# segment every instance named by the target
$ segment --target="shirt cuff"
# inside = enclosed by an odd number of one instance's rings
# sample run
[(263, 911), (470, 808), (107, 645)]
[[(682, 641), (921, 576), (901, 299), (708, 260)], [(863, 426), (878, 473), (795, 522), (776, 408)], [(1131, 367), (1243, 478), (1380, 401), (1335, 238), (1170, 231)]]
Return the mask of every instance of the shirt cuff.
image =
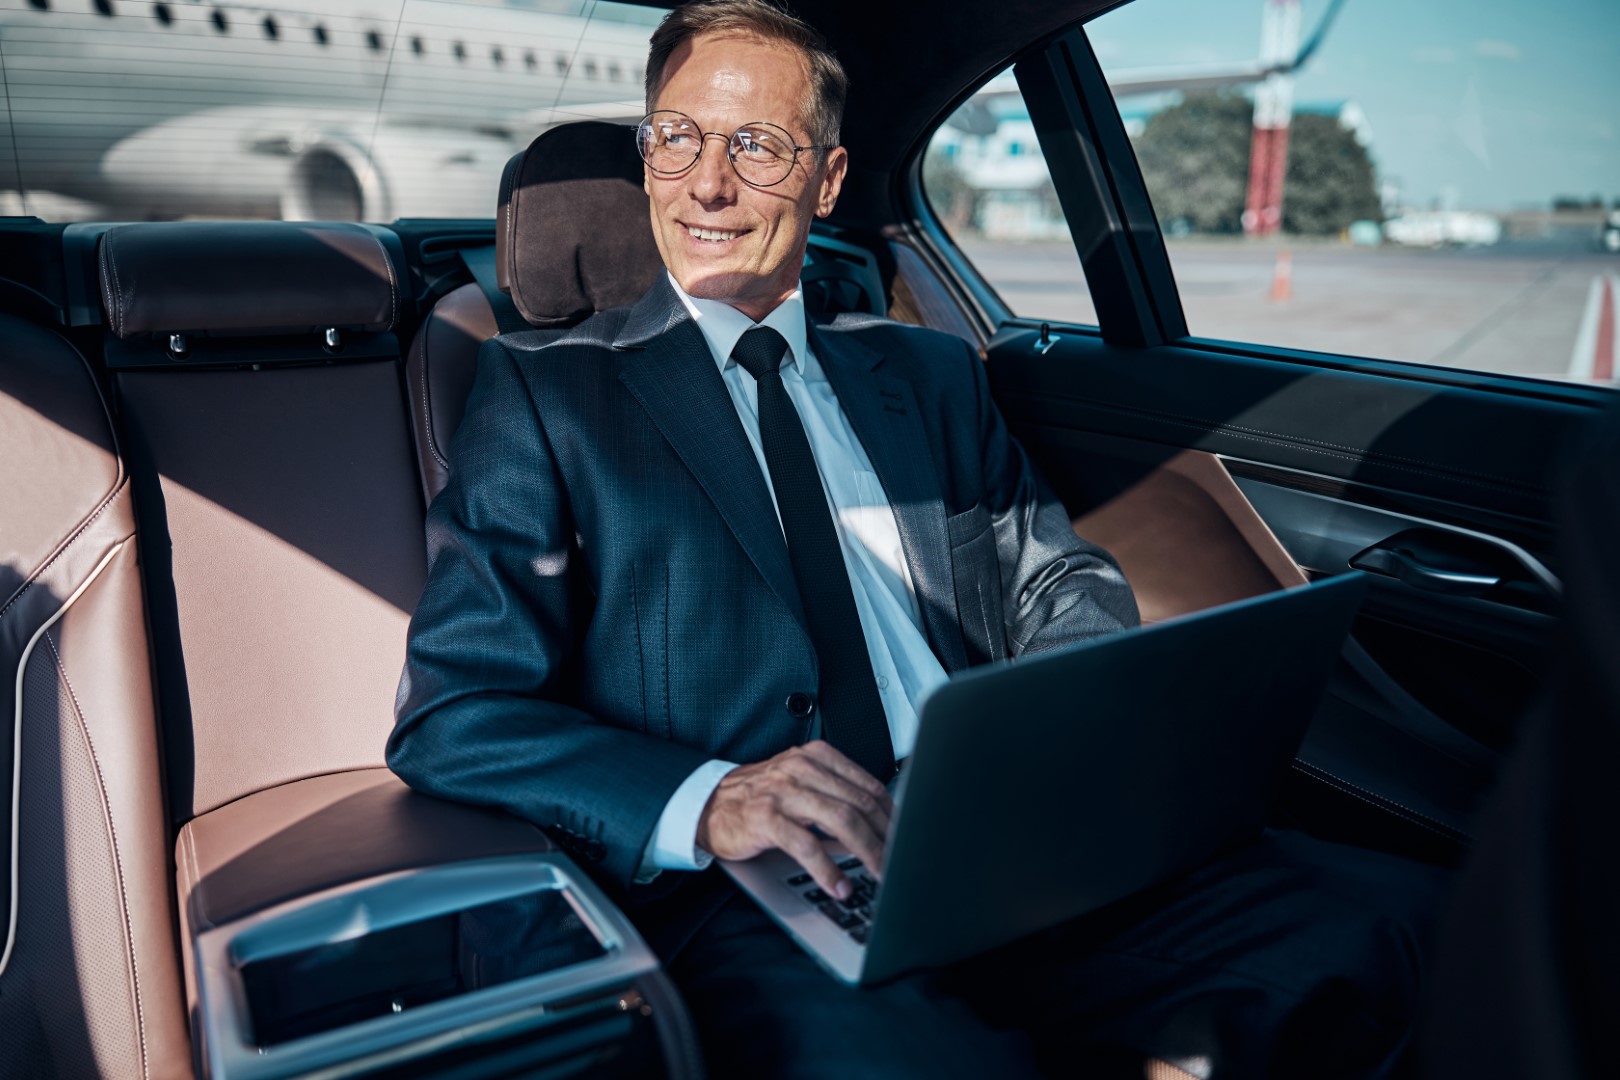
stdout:
[(703, 870), (713, 861), (713, 855), (697, 846), (696, 833), (702, 813), (719, 781), (738, 765), (726, 761), (711, 760), (698, 768), (677, 788), (665, 806), (643, 856), (635, 878), (637, 884), (649, 883), (663, 870)]

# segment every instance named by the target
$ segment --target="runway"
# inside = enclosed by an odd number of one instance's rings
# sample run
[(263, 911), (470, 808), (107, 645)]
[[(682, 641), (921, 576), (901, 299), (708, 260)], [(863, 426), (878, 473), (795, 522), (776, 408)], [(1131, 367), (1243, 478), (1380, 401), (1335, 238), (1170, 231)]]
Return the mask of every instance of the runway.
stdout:
[[(1620, 259), (1574, 241), (1511, 241), (1489, 248), (1434, 251), (1311, 243), (1289, 245), (1200, 239), (1167, 242), (1190, 332), (1197, 336), (1536, 377), (1613, 383), (1619, 370)], [(1065, 242), (1012, 243), (965, 239), (960, 246), (1017, 315), (1094, 324), (1096, 319), (1073, 246)], [(1286, 282), (1278, 282), (1278, 255), (1286, 249), (1291, 267)]]

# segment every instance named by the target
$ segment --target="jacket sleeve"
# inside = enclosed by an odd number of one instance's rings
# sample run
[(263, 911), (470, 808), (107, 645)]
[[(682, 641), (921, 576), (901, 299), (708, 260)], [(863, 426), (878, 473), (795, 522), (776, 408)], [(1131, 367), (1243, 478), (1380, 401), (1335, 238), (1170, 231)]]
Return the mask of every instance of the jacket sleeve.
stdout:
[(527, 384), (512, 353), (497, 339), (484, 344), (465, 416), (452, 444), (452, 477), (427, 514), (427, 586), (411, 621), (387, 762), (412, 788), (447, 799), (504, 808), (544, 828), (618, 885), (629, 886), (664, 806), (676, 789), (708, 756), (697, 750), (604, 723), (568, 702), (573, 655), (583, 636), (580, 598), (584, 571), (563, 482)]
[(1067, 511), (1008, 430), (990, 395), (983, 363), (969, 350), (968, 355), (976, 396), (985, 505), (991, 515), (1000, 574), (1002, 609), (1009, 655), (1016, 657), (1140, 624), (1133, 593), (1112, 556), (1074, 533)]

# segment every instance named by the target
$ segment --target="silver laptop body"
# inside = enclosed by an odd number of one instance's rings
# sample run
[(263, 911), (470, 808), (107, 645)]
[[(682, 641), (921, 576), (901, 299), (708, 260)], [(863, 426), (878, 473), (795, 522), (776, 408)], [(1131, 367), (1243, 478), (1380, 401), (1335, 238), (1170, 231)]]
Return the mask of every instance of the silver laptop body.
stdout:
[[(721, 862), (733, 879), (834, 976), (849, 985), (879, 983), (909, 971), (948, 964), (1084, 914), (1188, 870), (1261, 829), (1277, 782), (1297, 749), (1366, 589), (1361, 575), (1348, 575), (957, 675), (923, 701), (917, 745), (900, 778), (879, 899), (863, 892), (846, 905), (822, 894), (795, 861), (778, 850), (744, 862)], [(858, 883), (871, 877), (854, 865), (847, 872)]]

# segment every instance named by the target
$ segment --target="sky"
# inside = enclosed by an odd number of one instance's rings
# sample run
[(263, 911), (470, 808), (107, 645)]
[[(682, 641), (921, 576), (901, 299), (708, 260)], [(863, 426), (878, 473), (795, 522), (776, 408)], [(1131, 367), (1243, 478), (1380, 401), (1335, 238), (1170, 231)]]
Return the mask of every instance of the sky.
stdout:
[[(1295, 83), (1295, 101), (1301, 104), (1353, 100), (1366, 114), (1379, 179), (1397, 183), (1407, 205), (1499, 210), (1544, 208), (1559, 194), (1620, 201), (1620, 0), (1347, 0), (1324, 43)], [(1252, 59), (1258, 54), (1263, 0), (1139, 0), (1089, 23), (1087, 30), (1104, 72)], [(1308, 38), (1328, 7), (1328, 0), (1302, 0), (1302, 36)]]

